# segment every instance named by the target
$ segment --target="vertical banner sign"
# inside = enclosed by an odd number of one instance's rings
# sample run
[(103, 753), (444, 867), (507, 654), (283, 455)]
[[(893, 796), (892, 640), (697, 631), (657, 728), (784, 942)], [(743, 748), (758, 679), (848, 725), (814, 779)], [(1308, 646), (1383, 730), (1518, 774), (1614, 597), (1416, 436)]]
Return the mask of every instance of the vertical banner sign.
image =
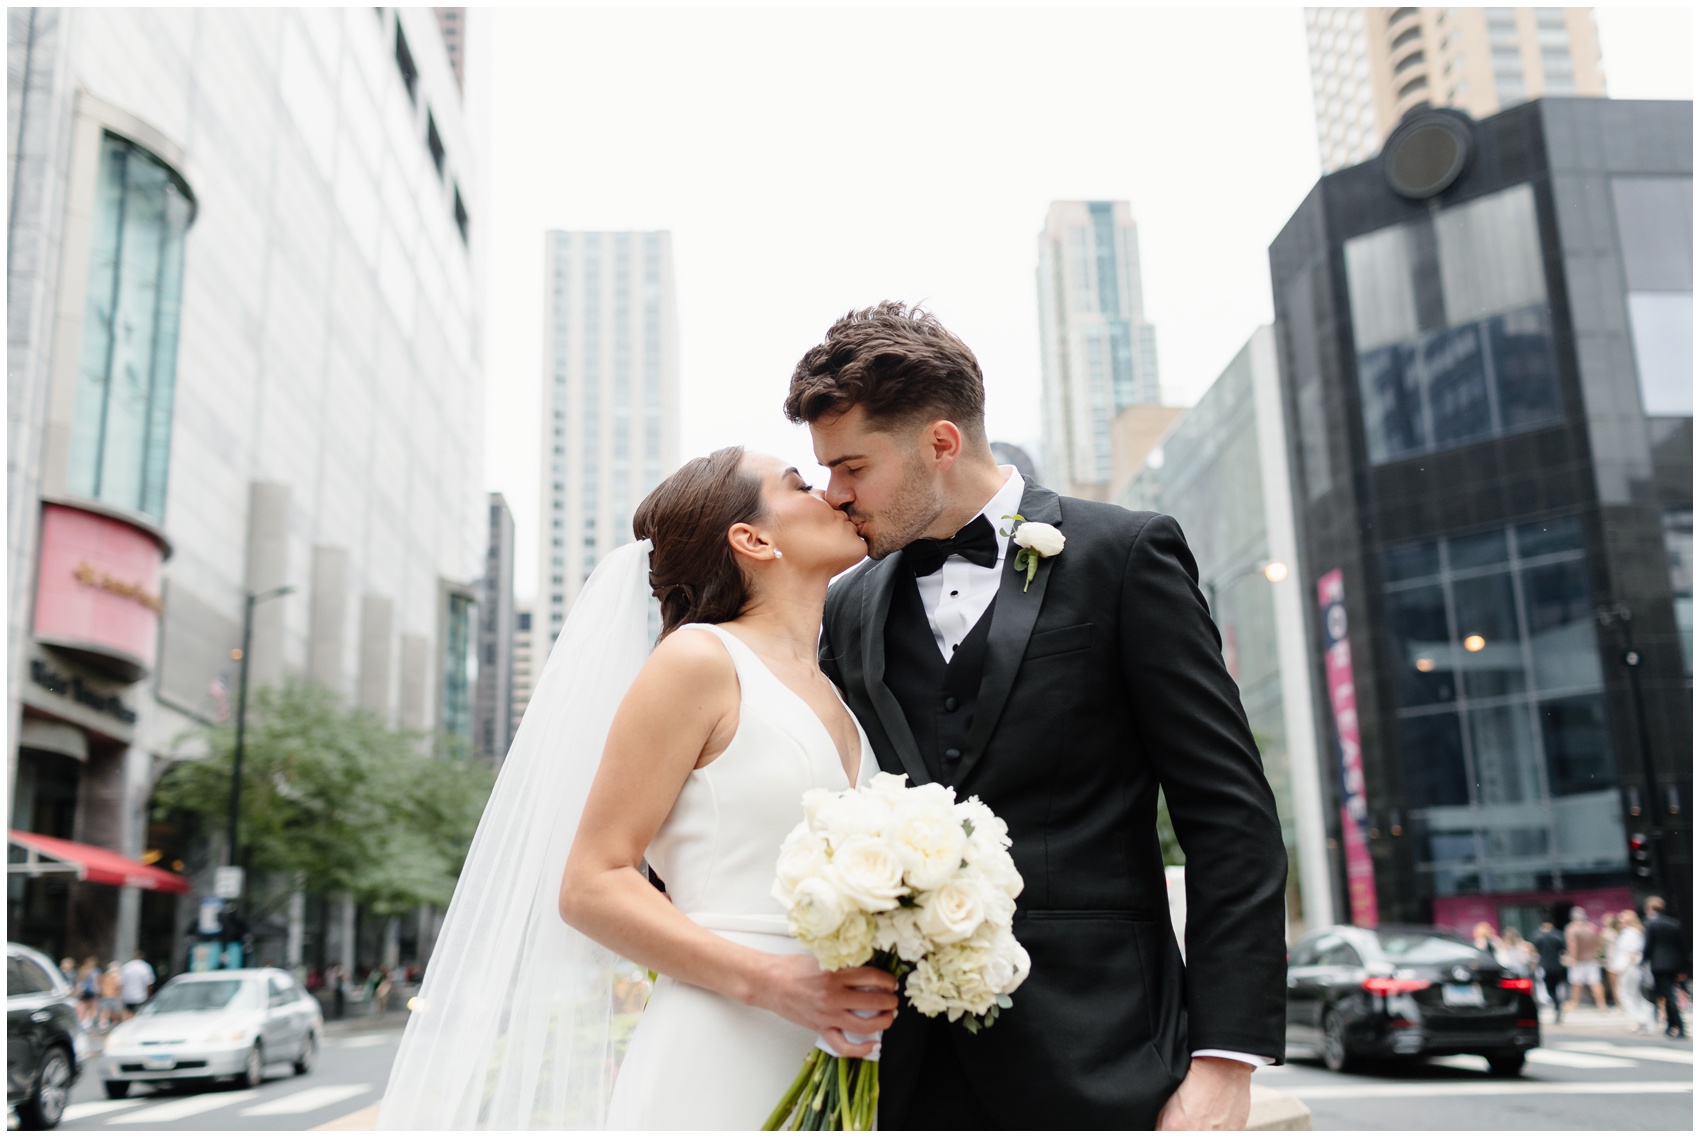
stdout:
[(1341, 569), (1334, 569), (1318, 579), (1317, 588), (1324, 635), (1326, 684), (1335, 722), (1342, 790), (1341, 824), (1352, 925), (1370, 928), (1378, 925), (1378, 907), (1372, 858), (1367, 843), (1368, 814), (1356, 702)]

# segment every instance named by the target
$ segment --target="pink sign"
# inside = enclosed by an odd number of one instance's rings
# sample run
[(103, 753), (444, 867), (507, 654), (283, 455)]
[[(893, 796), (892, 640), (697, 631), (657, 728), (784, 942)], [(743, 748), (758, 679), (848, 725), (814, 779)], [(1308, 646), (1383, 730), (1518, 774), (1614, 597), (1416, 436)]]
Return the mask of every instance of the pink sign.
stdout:
[(1326, 684), (1335, 722), (1342, 790), (1341, 827), (1352, 925), (1375, 928), (1379, 921), (1373, 862), (1367, 842), (1368, 814), (1350, 646), (1348, 637), (1342, 571), (1337, 568), (1319, 578), (1317, 586), (1324, 633)]
[(151, 670), (154, 663), (161, 610), (160, 588), (163, 551), (153, 534), (113, 517), (57, 504), (44, 504), (35, 626), (37, 638), (87, 652), (109, 651), (121, 670)]

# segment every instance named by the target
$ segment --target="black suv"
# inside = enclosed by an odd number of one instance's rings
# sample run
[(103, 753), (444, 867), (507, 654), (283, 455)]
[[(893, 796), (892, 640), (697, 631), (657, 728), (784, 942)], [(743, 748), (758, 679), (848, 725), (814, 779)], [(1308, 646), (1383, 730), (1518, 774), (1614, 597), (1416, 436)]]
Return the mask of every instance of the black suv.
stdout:
[(46, 956), (24, 946), (8, 942), (7, 981), (8, 1041), (8, 1106), (15, 1110), (24, 1129), (51, 1129), (58, 1125), (81, 1067), (75, 1042), (79, 1029), (75, 1001), (69, 984)]

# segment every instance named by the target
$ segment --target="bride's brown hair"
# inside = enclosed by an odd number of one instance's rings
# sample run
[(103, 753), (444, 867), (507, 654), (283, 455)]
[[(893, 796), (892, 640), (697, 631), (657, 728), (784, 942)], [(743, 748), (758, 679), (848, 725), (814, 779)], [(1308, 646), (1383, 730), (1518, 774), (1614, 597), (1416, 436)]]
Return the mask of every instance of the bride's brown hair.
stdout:
[(650, 584), (661, 609), (663, 638), (685, 623), (721, 623), (737, 618), (749, 601), (749, 586), (726, 537), (732, 525), (757, 521), (765, 514), (761, 478), (743, 468), (743, 447), (727, 447), (691, 460), (657, 486), (639, 505), (633, 517), (634, 537), (652, 541)]

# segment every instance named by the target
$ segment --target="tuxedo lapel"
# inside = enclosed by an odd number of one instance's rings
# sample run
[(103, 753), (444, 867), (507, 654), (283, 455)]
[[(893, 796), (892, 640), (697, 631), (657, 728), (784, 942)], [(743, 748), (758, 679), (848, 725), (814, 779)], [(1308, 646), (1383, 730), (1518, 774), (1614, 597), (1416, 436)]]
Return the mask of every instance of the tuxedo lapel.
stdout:
[[(974, 720), (955, 780), (959, 788), (984, 752), (1005, 707), (1048, 587), (1053, 558), (1041, 558), (1031, 585), (1027, 585), (1026, 570), (1015, 567), (1017, 548), (1012, 544), (1004, 563), (989, 632), (986, 663), (975, 705)], [(1020, 513), (1025, 521), (1059, 525), (1062, 520), (1059, 495), (1030, 481), (1023, 495)], [(1019, 523), (1009, 522), (1010, 532)]]
[(910, 778), (911, 786), (933, 781), (900, 704), (885, 683), (886, 660), (885, 628), (899, 574), (908, 571), (901, 552), (886, 556), (869, 572), (863, 597), (862, 628), (863, 670), (868, 697), (893, 748)]

